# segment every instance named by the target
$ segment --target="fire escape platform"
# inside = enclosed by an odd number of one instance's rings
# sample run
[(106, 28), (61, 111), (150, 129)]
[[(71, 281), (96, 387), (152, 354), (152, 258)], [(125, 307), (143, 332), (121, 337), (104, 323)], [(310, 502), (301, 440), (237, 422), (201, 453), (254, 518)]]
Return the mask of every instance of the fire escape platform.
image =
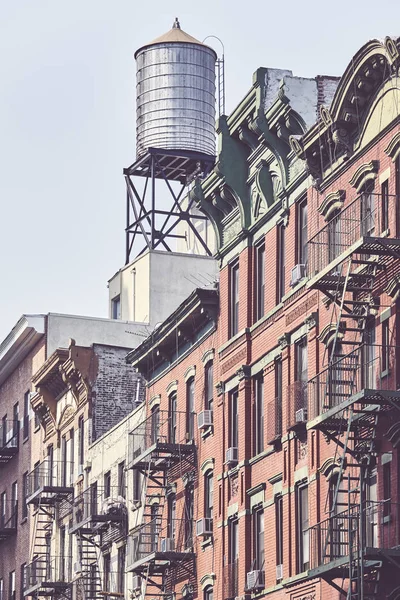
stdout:
[(126, 567), (126, 572), (146, 573), (150, 564), (150, 570), (152, 574), (162, 573), (174, 563), (190, 560), (194, 557), (193, 551), (179, 552), (173, 551), (165, 552), (155, 551), (137, 560)]
[(3, 525), (5, 526), (0, 526), (0, 542), (3, 541), (16, 534), (17, 530), (17, 525), (15, 521), (15, 524), (11, 525), (11, 524), (7, 526), (7, 524)]
[(392, 405), (393, 402), (400, 402), (400, 391), (390, 390), (377, 390), (365, 388), (354, 394), (346, 400), (330, 408), (315, 418), (307, 422), (307, 429), (318, 429), (322, 430), (326, 428), (338, 430), (343, 429), (344, 425), (347, 425), (347, 419), (341, 413), (354, 404), (383, 406)]
[[(348, 578), (348, 572), (349, 556), (345, 555), (319, 566), (308, 571), (308, 577), (311, 579), (319, 577), (328, 580), (339, 578)], [(364, 566), (366, 570), (373, 568), (382, 560), (381, 550), (376, 548), (366, 548), (365, 555)], [(385, 550), (386, 556), (390, 551)], [(398, 556), (397, 554), (392, 556)]]
[(121, 523), (122, 519), (122, 515), (103, 514), (105, 515), (96, 515), (95, 517), (91, 516), (73, 525), (69, 530), (71, 534), (79, 532), (83, 534), (96, 534), (102, 531), (107, 528), (110, 523)]
[(18, 446), (14, 446), (12, 447), (4, 447), (0, 448), (0, 464), (7, 464), (18, 452)]
[(334, 273), (338, 266), (351, 256), (355, 254), (364, 254), (368, 256), (379, 256), (396, 255), (400, 256), (400, 238), (370, 237), (360, 237), (355, 243), (347, 247), (346, 250), (339, 255), (326, 266), (308, 280), (306, 287), (309, 289), (332, 290), (336, 290), (338, 285), (338, 275)]
[(194, 447), (193, 443), (181, 444), (177, 444), (158, 441), (133, 458), (127, 468), (148, 469), (150, 464), (151, 470), (162, 470), (170, 467), (171, 464), (179, 462), (182, 457), (189, 455), (194, 452)]
[(26, 498), (26, 503), (36, 505), (40, 503), (42, 505), (53, 505), (73, 495), (74, 491), (74, 487), (56, 486), (41, 486)]
[(72, 589), (72, 583), (64, 581), (60, 582), (60, 581), (53, 582), (49, 581), (44, 581), (46, 582), (41, 582), (25, 590), (24, 591), (24, 596), (32, 596), (32, 595), (49, 597), (54, 596), (68, 589)]

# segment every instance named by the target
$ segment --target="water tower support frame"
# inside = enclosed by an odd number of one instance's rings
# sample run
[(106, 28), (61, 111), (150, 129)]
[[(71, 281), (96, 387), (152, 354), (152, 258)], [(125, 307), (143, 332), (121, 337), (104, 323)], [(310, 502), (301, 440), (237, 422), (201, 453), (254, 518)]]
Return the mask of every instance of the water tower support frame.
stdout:
[[(124, 170), (127, 192), (126, 215), (126, 265), (133, 259), (132, 255), (135, 243), (139, 238), (144, 240), (145, 244), (135, 256), (142, 254), (147, 249), (154, 250), (158, 248), (171, 252), (171, 248), (168, 241), (172, 239), (185, 239), (187, 235), (177, 232), (177, 228), (184, 220), (208, 256), (212, 255), (211, 251), (195, 226), (194, 221), (207, 220), (206, 216), (191, 213), (193, 202), (192, 200), (184, 210), (181, 205), (181, 200), (188, 185), (194, 178), (207, 176), (215, 164), (215, 157), (191, 151), (183, 151), (149, 148), (145, 154), (129, 167)], [(164, 181), (171, 201), (171, 208), (167, 210), (159, 208), (161, 198), (157, 198), (157, 192), (156, 183), (157, 179)], [(146, 179), (140, 191), (135, 183), (138, 177)], [(176, 194), (171, 185), (172, 181), (180, 183), (181, 187)]]

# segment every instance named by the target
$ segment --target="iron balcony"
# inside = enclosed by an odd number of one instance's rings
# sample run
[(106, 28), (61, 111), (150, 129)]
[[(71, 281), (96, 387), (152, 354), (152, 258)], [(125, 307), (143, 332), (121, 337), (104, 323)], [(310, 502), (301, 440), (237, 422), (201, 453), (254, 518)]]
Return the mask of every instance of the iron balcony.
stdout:
[(73, 515), (71, 533), (99, 533), (111, 524), (121, 524), (126, 523), (127, 517), (127, 507), (125, 498), (119, 494), (117, 488), (111, 488), (107, 490), (104, 488), (98, 488), (96, 484), (93, 484), (73, 499)]
[(24, 592), (25, 597), (33, 595), (40, 596), (49, 596), (60, 597), (66, 590), (72, 586), (72, 561), (71, 557), (61, 556), (39, 556), (26, 566), (26, 586)]

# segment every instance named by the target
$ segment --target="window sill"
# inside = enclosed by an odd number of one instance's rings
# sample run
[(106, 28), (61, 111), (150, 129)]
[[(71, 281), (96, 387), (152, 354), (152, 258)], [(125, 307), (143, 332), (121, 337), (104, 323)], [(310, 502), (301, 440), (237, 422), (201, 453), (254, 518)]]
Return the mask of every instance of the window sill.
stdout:
[(201, 436), (203, 440), (207, 439), (208, 437), (213, 436), (214, 432), (213, 431), (213, 427), (212, 425), (208, 427), (203, 431), (202, 430)]
[(386, 369), (380, 373), (380, 379), (383, 379), (389, 376), (390, 374), (390, 369)]
[(200, 544), (201, 549), (204, 550), (208, 547), (212, 547), (213, 545), (213, 537), (214, 536), (210, 535), (202, 542)]

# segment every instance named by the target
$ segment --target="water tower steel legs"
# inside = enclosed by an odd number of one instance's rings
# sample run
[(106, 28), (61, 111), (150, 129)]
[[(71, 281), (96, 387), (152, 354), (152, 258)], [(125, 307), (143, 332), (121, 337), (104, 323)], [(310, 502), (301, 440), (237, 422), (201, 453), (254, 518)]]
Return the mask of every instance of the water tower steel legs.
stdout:
[[(176, 231), (177, 227), (184, 221), (207, 255), (211, 256), (211, 251), (195, 226), (194, 221), (208, 220), (206, 216), (192, 213), (192, 200), (184, 210), (180, 204), (188, 182), (197, 174), (203, 176), (209, 172), (214, 163), (214, 158), (189, 152), (176, 153), (171, 151), (149, 149), (148, 153), (127, 169), (124, 172), (127, 189), (126, 220), (126, 265), (135, 257), (143, 253), (147, 248), (153, 250), (159, 248), (171, 252), (171, 248), (167, 240), (174, 239), (186, 239), (186, 232), (182, 233)], [(157, 198), (156, 179), (164, 180), (169, 193), (171, 209), (167, 210), (159, 208), (160, 201), (166, 202), (165, 198)], [(138, 236), (144, 240), (144, 245), (137, 249), (133, 255), (134, 245), (138, 240)], [(137, 177), (145, 180), (141, 194), (136, 185)], [(172, 181), (180, 182), (181, 187), (178, 194), (171, 186)]]

